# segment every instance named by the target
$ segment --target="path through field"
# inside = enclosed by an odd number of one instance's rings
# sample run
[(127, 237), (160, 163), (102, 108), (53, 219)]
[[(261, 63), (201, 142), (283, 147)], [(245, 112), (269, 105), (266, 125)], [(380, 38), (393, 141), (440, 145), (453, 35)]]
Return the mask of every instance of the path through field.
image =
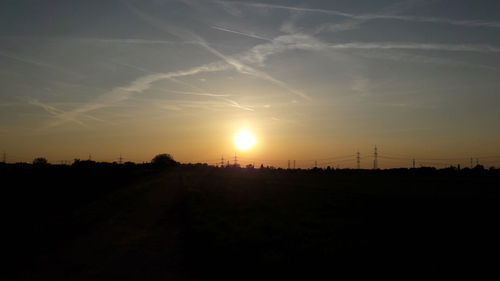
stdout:
[(40, 257), (34, 270), (25, 273), (24, 279), (30, 280), (183, 280), (179, 231), (182, 213), (181, 199), (182, 189), (179, 175), (173, 171), (159, 176), (157, 175), (145, 182), (135, 183), (123, 189), (119, 190), (81, 210), (75, 216), (74, 226), (79, 234), (66, 241), (62, 241), (57, 251), (51, 251)]

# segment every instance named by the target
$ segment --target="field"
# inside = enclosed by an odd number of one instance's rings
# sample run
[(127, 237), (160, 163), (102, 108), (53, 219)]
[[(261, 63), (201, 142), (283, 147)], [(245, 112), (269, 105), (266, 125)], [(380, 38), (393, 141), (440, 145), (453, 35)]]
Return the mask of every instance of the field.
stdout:
[(1, 167), (2, 178), (6, 179), (2, 192), (7, 237), (4, 247), (9, 258), (8, 280), (233, 280), (302, 278), (313, 279), (320, 275), (397, 274), (401, 277), (448, 272), (493, 272), (497, 263), (490, 256), (498, 253), (499, 170), (435, 170), (431, 169), (389, 170), (292, 170), (217, 168), (200, 165), (183, 165), (166, 169), (142, 165), (94, 164), (77, 166), (47, 166), (41, 167), (5, 165)]

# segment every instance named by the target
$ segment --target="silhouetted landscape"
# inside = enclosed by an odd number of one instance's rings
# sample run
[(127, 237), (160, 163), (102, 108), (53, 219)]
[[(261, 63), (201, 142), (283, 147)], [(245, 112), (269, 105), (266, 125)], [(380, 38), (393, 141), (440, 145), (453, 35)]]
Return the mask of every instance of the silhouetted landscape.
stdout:
[(2, 164), (0, 169), (3, 182), (4, 232), (7, 236), (3, 247), (8, 257), (8, 271), (13, 280), (235, 280), (245, 280), (301, 277), (308, 278), (331, 272), (352, 274), (404, 272), (411, 275), (427, 272), (443, 272), (461, 267), (476, 270), (492, 268), (495, 262), (490, 257), (498, 248), (497, 217), (499, 206), (500, 169), (439, 169), (429, 168), (384, 170), (322, 169), (287, 169), (216, 167), (205, 164), (181, 164), (168, 157), (161, 156), (146, 164), (127, 163), (123, 164), (75, 160), (72, 165), (51, 165), (47, 163), (20, 164)]
[(500, 0), (227, 0), (0, 0), (0, 172), (2, 212), (2, 268), (0, 281), (205, 281), (316, 280), (359, 279), (480, 280), (499, 279), (500, 227)]

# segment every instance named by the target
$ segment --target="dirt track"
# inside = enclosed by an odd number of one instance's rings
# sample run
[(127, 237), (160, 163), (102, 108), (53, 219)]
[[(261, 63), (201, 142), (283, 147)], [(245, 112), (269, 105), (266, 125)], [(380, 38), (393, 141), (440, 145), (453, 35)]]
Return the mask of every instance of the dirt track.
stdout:
[(179, 176), (174, 172), (170, 172), (145, 182), (133, 184), (89, 205), (75, 214), (74, 224), (85, 229), (78, 235), (60, 243), (58, 250), (48, 252), (37, 259), (35, 270), (23, 273), (22, 280), (183, 280), (179, 233), (181, 229), (180, 225), (182, 214), (182, 186)]

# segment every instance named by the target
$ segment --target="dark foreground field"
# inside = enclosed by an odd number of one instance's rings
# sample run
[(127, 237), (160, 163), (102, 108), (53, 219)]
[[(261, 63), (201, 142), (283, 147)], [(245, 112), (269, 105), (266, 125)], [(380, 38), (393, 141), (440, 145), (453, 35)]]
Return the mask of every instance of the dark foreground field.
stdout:
[(418, 275), (432, 276), (436, 274), (483, 274), (496, 272), (499, 241), (498, 223), (500, 171), (410, 170), (372, 171), (297, 171), (257, 169), (214, 168), (203, 166), (182, 166), (165, 169), (143, 165), (92, 164), (87, 166), (2, 166), (0, 170), (3, 179), (2, 196), (4, 220), (2, 248), (8, 260), (3, 280), (280, 280), (292, 278), (316, 281), (322, 273), (330, 280), (341, 275), (395, 275), (402, 279)]

